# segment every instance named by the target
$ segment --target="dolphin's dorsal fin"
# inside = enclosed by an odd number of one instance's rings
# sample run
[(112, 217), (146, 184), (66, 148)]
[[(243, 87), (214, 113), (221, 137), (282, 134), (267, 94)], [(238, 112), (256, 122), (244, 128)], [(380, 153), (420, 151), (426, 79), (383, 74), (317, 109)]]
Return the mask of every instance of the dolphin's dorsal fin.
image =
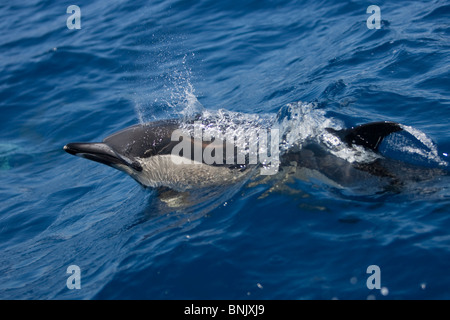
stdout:
[(375, 151), (378, 151), (378, 147), (385, 137), (395, 132), (403, 130), (400, 124), (393, 122), (386, 121), (382, 122), (377, 122), (369, 123), (361, 125), (347, 129), (337, 130), (331, 128), (327, 128), (328, 132), (335, 134), (342, 140), (350, 145), (360, 145), (366, 147)]

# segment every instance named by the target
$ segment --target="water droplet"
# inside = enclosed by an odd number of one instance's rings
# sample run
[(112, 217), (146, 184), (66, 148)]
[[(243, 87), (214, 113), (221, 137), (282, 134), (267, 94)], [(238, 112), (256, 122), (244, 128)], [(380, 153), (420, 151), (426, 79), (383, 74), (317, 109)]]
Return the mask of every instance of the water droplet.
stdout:
[(389, 293), (389, 292), (388, 288), (384, 287), (382, 287), (380, 291), (383, 296), (387, 296)]

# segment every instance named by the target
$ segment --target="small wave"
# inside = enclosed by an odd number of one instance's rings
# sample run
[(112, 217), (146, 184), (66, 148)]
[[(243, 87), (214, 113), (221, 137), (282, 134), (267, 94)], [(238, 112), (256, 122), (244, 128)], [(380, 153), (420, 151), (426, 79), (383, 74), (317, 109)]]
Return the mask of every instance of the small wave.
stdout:
[(448, 163), (439, 156), (438, 150), (436, 145), (426, 134), (419, 130), (410, 126), (405, 125), (401, 125), (402, 128), (407, 134), (395, 134), (388, 138), (386, 141), (388, 151), (393, 152), (399, 152), (404, 160), (409, 160), (409, 162), (426, 165), (427, 164), (442, 166), (447, 168)]

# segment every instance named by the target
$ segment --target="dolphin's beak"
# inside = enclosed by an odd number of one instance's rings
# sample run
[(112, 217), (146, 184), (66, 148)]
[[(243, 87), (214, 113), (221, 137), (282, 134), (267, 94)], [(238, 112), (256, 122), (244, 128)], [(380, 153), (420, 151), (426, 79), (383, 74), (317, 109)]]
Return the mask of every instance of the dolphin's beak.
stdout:
[(105, 164), (109, 166), (115, 167), (115, 165), (125, 165), (137, 171), (142, 171), (142, 167), (137, 161), (130, 159), (125, 156), (118, 153), (111, 147), (104, 143), (70, 143), (64, 146), (64, 150), (70, 154), (78, 156), (101, 163)]

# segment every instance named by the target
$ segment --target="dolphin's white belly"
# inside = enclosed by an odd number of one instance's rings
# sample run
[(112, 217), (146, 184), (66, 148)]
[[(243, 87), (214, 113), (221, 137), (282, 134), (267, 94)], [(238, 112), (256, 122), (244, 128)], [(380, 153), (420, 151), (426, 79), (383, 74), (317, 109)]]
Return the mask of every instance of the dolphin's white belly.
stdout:
[(142, 167), (142, 171), (138, 172), (124, 168), (120, 168), (128, 173), (135, 179), (143, 185), (149, 187), (168, 187), (178, 191), (185, 191), (193, 188), (206, 187), (221, 184), (232, 184), (237, 182), (249, 173), (250, 169), (243, 172), (223, 166), (213, 166), (194, 161), (178, 156), (177, 155), (159, 155), (146, 158), (136, 158)]

